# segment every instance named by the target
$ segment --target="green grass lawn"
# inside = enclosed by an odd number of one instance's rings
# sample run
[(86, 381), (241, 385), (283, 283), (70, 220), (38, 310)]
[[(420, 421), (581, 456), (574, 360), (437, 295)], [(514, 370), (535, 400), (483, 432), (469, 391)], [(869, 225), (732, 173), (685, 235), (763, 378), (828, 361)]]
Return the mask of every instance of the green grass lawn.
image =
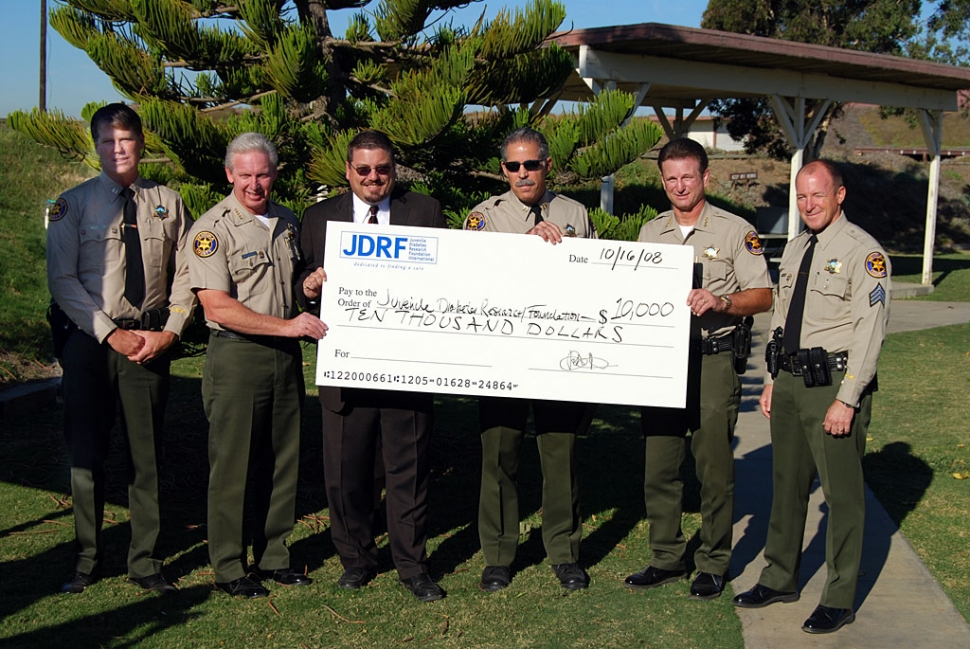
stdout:
[[(475, 400), (456, 397), (439, 398), (433, 456), (431, 566), (449, 597), (433, 604), (421, 604), (399, 585), (383, 538), (381, 575), (359, 593), (340, 590), (335, 583), (342, 570), (330, 540), (321, 472), (320, 410), (312, 391), (306, 407), (298, 509), (300, 519), (291, 538), (293, 565), (308, 572), (317, 581), (308, 588), (273, 587), (270, 601), (237, 601), (215, 590), (205, 546), (206, 426), (200, 399), (201, 358), (178, 360), (166, 433), (162, 491), (163, 531), (160, 546), (169, 576), (178, 578), (181, 594), (166, 600), (125, 583), (125, 556), (129, 532), (126, 523), (124, 468), (119, 449), (114, 449), (109, 472), (109, 522), (105, 526), (105, 577), (78, 596), (59, 595), (57, 588), (72, 567), (73, 523), (68, 498), (68, 466), (61, 437), (59, 407), (3, 427), (0, 446), (0, 562), (4, 567), (4, 584), (0, 591), (0, 645), (41, 647), (62, 645), (68, 637), (75, 646), (211, 647), (392, 646), (431, 642), (436, 646), (515, 647), (629, 647), (634, 646), (741, 647), (741, 628), (727, 595), (709, 603), (689, 600), (687, 581), (650, 592), (632, 592), (622, 586), (623, 577), (642, 568), (650, 560), (642, 498), (642, 443), (637, 413), (629, 408), (602, 407), (592, 433), (581, 443), (584, 525), (582, 557), (593, 581), (588, 591), (565, 593), (544, 560), (538, 506), (541, 481), (534, 439), (526, 439), (521, 472), (522, 536), (511, 588), (489, 595), (476, 588), (483, 566), (476, 530), (480, 451)], [(696, 487), (691, 487), (684, 532), (690, 537), (698, 527)], [(306, 376), (313, 377), (312, 352), (308, 351)]]
[[(0, 645), (42, 647), (59, 645), (69, 636), (77, 646), (341, 646), (397, 646), (415, 641), (444, 646), (609, 646), (742, 647), (741, 627), (726, 596), (709, 603), (687, 599), (687, 581), (650, 592), (629, 592), (621, 579), (649, 561), (647, 526), (642, 519), (642, 445), (636, 411), (621, 407), (601, 407), (592, 432), (581, 444), (584, 526), (582, 555), (593, 582), (588, 592), (564, 593), (543, 560), (538, 499), (540, 480), (534, 441), (525, 443), (521, 481), (524, 521), (512, 588), (488, 595), (476, 588), (482, 565), (475, 528), (480, 453), (474, 400), (456, 397), (439, 397), (433, 457), (431, 565), (449, 597), (434, 604), (418, 604), (397, 582), (383, 538), (381, 575), (370, 586), (355, 594), (335, 587), (341, 569), (331, 543), (320, 466), (320, 410), (312, 392), (306, 408), (298, 508), (300, 518), (291, 540), (293, 566), (306, 569), (317, 581), (306, 589), (273, 588), (272, 599), (250, 602), (231, 599), (214, 589), (205, 546), (206, 425), (199, 395), (201, 358), (178, 360), (165, 442), (161, 552), (169, 575), (178, 579), (182, 592), (170, 600), (143, 594), (124, 581), (127, 534), (123, 456), (114, 448), (109, 473), (109, 510), (105, 527), (105, 577), (80, 596), (61, 596), (56, 590), (71, 566), (73, 532), (59, 407), (40, 412), (34, 418), (5, 424), (0, 439), (0, 561), (4, 568), (4, 585), (0, 592)], [(970, 527), (970, 480), (957, 479), (969, 470), (966, 394), (970, 388), (970, 324), (889, 336), (880, 364), (880, 391), (865, 462), (867, 482), (965, 618), (970, 616), (968, 531)], [(692, 538), (698, 526), (696, 483), (687, 482), (685, 533)], [(313, 376), (312, 353), (308, 352), (306, 373)]]
[(888, 336), (879, 364), (879, 391), (874, 409), (865, 465), (867, 483), (965, 618), (970, 619), (970, 515), (970, 479), (965, 479), (970, 468), (970, 408), (966, 399), (970, 391), (970, 324), (896, 334)]
[[(44, 216), (48, 201), (56, 199), (60, 192), (81, 181), (90, 170), (63, 162), (55, 151), (40, 147), (36, 143), (4, 126), (0, 130), (0, 351), (16, 352), (28, 359), (46, 362), (50, 354), (49, 329), (44, 317), (49, 299), (46, 285)], [(0, 383), (18, 379), (17, 365), (0, 360)]]
[[(915, 299), (934, 301), (970, 301), (970, 251), (934, 255), (932, 281), (934, 288), (934, 293)], [(923, 255), (892, 254), (891, 259), (893, 274), (892, 281), (919, 284), (922, 280)]]
[[(361, 592), (341, 591), (334, 583), (342, 570), (330, 539), (322, 476), (319, 406), (313, 386), (313, 353), (308, 349), (306, 370), (309, 389), (303, 433), (297, 522), (291, 541), (293, 567), (306, 568), (316, 583), (305, 589), (274, 588), (271, 600), (240, 602), (214, 590), (205, 543), (206, 423), (200, 397), (201, 357), (176, 361), (162, 468), (163, 531), (158, 550), (183, 592), (170, 600), (144, 594), (124, 581), (128, 532), (123, 448), (114, 448), (110, 460), (103, 578), (80, 596), (60, 596), (59, 586), (73, 565), (73, 523), (59, 405), (41, 410), (26, 419), (0, 422), (0, 647), (100, 646), (195, 647), (381, 647), (429, 643), (439, 646), (510, 647), (741, 647), (741, 626), (726, 595), (712, 602), (689, 601), (687, 581), (654, 591), (633, 593), (621, 586), (623, 578), (648, 563), (649, 551), (642, 496), (643, 451), (637, 412), (625, 407), (600, 407), (592, 433), (581, 442), (582, 506), (585, 518), (582, 556), (593, 581), (588, 591), (565, 594), (543, 559), (538, 501), (541, 482), (534, 440), (526, 440), (521, 471), (522, 512), (521, 544), (511, 589), (487, 595), (476, 588), (482, 567), (475, 524), (481, 456), (474, 399), (439, 397), (433, 456), (431, 565), (449, 597), (439, 602), (421, 605), (399, 585), (383, 538), (381, 575)], [(880, 385), (866, 461), (866, 480), (964, 616), (970, 618), (969, 552), (970, 480), (956, 479), (968, 471), (970, 364), (970, 325), (890, 335), (880, 364)], [(80, 181), (55, 164), (56, 155), (0, 128), (0, 340), (0, 347), (44, 360), (47, 348), (42, 217), (46, 199)], [(936, 292), (925, 300), (970, 300), (970, 253), (938, 255), (934, 263)], [(921, 257), (893, 254), (894, 280), (919, 282)], [(696, 483), (688, 482), (684, 528), (694, 549), (698, 524)], [(639, 177), (633, 174), (621, 181), (635, 188)]]

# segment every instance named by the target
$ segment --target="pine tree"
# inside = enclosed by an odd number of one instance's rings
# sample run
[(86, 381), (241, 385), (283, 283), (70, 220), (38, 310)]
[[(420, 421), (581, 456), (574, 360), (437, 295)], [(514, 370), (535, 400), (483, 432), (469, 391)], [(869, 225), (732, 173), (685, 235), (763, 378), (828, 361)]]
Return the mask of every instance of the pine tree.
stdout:
[[(634, 109), (630, 95), (609, 92), (594, 104), (566, 116), (549, 116), (555, 96), (574, 66), (567, 51), (542, 42), (564, 22), (565, 7), (554, 0), (535, 0), (523, 10), (502, 10), (491, 23), (480, 19), (471, 27), (455, 26), (451, 9), (468, 4), (468, 0), (242, 0), (224, 4), (215, 0), (63, 0), (50, 13), (50, 24), (69, 42), (82, 50), (111, 78), (118, 91), (137, 106), (146, 128), (147, 153), (142, 175), (178, 188), (192, 212), (199, 215), (229, 191), (222, 164), (226, 145), (236, 134), (255, 129), (276, 142), (280, 153), (280, 174), (273, 195), (300, 214), (321, 186), (329, 193), (345, 184), (344, 163), (347, 142), (362, 128), (375, 128), (386, 132), (399, 150), (399, 180), (440, 198), (454, 215), (501, 185), (496, 147), (505, 133), (526, 123), (546, 131), (555, 143), (557, 167), (569, 177), (593, 178), (610, 173), (652, 147), (660, 137), (656, 129), (637, 121), (619, 127)], [(97, 163), (86, 122), (36, 110), (10, 114), (11, 127), (96, 167)], [(356, 10), (344, 36), (331, 30), (332, 12)], [(86, 121), (101, 104), (88, 104), (81, 115)], [(466, 113), (466, 106), (483, 107), (476, 115)]]

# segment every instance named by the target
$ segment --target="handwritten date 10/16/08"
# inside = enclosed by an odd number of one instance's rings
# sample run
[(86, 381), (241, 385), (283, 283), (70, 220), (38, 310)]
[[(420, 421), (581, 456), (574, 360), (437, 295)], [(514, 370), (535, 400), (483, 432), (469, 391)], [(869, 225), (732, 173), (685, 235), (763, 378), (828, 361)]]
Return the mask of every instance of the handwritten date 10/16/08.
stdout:
[[(611, 270), (615, 270), (617, 266), (626, 267), (632, 266), (634, 271), (638, 270), (641, 265), (659, 265), (663, 263), (662, 252), (653, 250), (632, 249), (621, 246), (607, 248), (600, 249), (599, 258), (596, 263), (606, 263), (611, 264)], [(569, 254), (569, 263), (589, 263), (589, 259), (584, 256)]]

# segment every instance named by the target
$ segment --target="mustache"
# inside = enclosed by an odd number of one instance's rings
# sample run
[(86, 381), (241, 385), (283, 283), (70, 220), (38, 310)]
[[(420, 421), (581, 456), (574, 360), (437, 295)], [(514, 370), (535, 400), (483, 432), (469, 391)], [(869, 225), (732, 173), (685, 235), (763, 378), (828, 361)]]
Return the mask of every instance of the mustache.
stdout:
[(536, 183), (532, 180), (527, 178), (525, 179), (521, 179), (515, 182), (515, 187), (521, 187), (534, 186)]

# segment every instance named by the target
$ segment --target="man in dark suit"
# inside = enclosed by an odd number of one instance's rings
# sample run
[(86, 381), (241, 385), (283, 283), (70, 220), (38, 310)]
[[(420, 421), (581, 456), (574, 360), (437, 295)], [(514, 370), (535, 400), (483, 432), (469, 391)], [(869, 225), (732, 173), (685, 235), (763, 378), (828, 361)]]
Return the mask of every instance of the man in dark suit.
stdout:
[[(378, 555), (375, 543), (374, 471), (377, 449), (381, 448), (384, 471), (387, 526), (392, 556), (402, 584), (422, 602), (444, 598), (444, 592), (429, 576), (426, 550), (427, 530), (427, 498), (430, 463), (428, 453), (432, 424), (433, 398), (431, 394), (331, 387), (320, 387), (320, 398), (323, 408), (323, 426), (325, 482), (330, 509), (332, 538), (345, 569), (337, 585), (355, 591), (375, 577)], [(396, 172), (392, 143), (384, 133), (364, 130), (348, 144), (346, 175), (352, 191), (319, 203), (305, 210), (300, 243), (307, 266), (302, 282), (304, 299), (311, 303), (318, 298), (326, 275), (323, 268), (327, 226), (330, 221), (434, 227), (447, 227), (438, 200), (409, 191), (394, 191)]]

